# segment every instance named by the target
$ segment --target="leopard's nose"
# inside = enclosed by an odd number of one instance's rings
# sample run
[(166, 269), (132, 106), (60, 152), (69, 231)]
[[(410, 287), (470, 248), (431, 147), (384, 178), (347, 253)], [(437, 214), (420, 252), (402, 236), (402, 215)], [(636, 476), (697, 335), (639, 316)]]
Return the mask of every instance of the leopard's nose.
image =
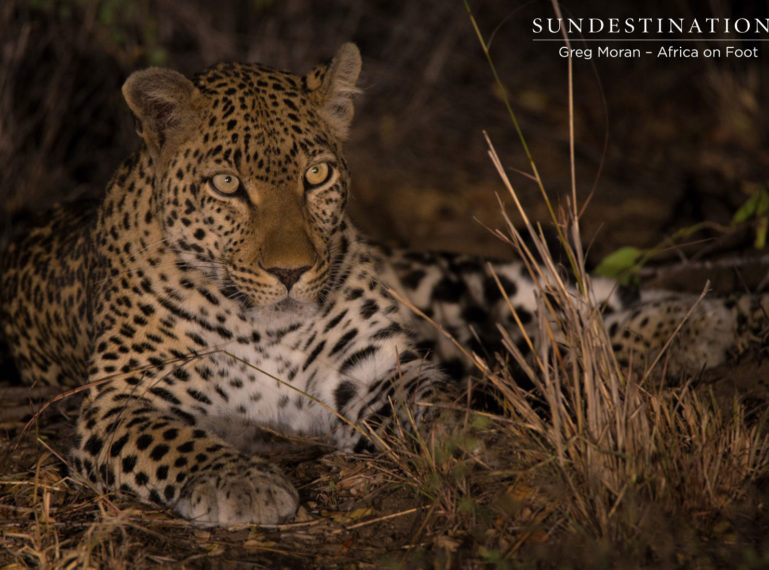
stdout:
[(299, 279), (303, 273), (310, 269), (310, 264), (296, 268), (286, 268), (276, 267), (266, 268), (266, 271), (276, 276), (285, 286), (288, 292)]

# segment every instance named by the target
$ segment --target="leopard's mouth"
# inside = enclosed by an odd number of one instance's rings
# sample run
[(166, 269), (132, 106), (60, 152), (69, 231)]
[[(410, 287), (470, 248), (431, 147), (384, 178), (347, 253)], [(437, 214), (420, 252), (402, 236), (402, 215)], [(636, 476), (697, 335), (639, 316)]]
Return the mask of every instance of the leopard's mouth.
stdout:
[(317, 308), (317, 302), (310, 302), (299, 300), (287, 295), (271, 303), (263, 304), (257, 302), (247, 293), (241, 290), (233, 281), (228, 279), (226, 283), (220, 288), (221, 293), (228, 298), (238, 303), (243, 311), (248, 311), (260, 309), (265, 309), (278, 314), (303, 314), (310, 310)]

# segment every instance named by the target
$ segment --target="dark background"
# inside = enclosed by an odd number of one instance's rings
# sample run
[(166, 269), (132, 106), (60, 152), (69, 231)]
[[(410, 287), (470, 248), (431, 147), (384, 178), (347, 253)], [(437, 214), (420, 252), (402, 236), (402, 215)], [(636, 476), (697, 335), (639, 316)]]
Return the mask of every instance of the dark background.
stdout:
[[(200, 0), (3, 0), (0, 13), (0, 243), (22, 229), (26, 214), (40, 212), (55, 202), (85, 196), (97, 199), (115, 167), (138, 143), (119, 88), (131, 70), (161, 64), (189, 74), (222, 59), (254, 61), (302, 72), (332, 55), (342, 42), (352, 40), (360, 46), (364, 59), (356, 116), (347, 152), (354, 175), (352, 215), (367, 233), (395, 243), (506, 256), (510, 251), (474, 219), (495, 227), (502, 223), (495, 192), (505, 193), (487, 156), (482, 131), (487, 130), (533, 218), (542, 219), (546, 214), (534, 184), (515, 170), (528, 171), (528, 164), (461, 0), (242, 0), (211, 2)], [(758, 61), (692, 59), (574, 60), (578, 191), (582, 200), (596, 190), (581, 224), (595, 260), (620, 245), (652, 246), (675, 230), (703, 220), (727, 224), (734, 211), (766, 176), (768, 123), (764, 115), (769, 57), (760, 43)], [(532, 43), (531, 18), (554, 16), (550, 1), (473, 0), (469, 3), (485, 37), (493, 37), (490, 50), (548, 189), (555, 197), (569, 191), (567, 62), (557, 55), (558, 44)], [(647, 1), (618, 3), (564, 1), (561, 5), (565, 17), (758, 17), (767, 15), (766, 3)]]

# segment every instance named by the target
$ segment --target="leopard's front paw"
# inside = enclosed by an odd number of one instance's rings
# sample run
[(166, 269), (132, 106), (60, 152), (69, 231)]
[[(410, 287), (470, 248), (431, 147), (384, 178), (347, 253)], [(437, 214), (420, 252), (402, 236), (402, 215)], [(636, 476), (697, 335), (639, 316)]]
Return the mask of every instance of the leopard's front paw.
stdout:
[(219, 472), (207, 470), (196, 475), (186, 484), (174, 509), (181, 515), (202, 526), (222, 526), (245, 523), (274, 524), (287, 520), (294, 516), (298, 507), (298, 494), (294, 487), (276, 467), (268, 464), (254, 462), (245, 469), (226, 468)]

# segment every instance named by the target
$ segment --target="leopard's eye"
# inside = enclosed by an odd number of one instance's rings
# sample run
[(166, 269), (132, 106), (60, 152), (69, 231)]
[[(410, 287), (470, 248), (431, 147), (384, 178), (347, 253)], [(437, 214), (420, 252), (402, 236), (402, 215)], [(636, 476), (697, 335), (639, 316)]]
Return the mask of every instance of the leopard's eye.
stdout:
[(222, 194), (229, 195), (235, 194), (240, 187), (241, 183), (238, 177), (229, 174), (216, 174), (211, 178), (210, 182), (215, 190)]
[(304, 180), (307, 187), (310, 188), (318, 187), (328, 181), (331, 177), (333, 173), (333, 168), (327, 162), (323, 162), (314, 165), (307, 169), (304, 175)]

